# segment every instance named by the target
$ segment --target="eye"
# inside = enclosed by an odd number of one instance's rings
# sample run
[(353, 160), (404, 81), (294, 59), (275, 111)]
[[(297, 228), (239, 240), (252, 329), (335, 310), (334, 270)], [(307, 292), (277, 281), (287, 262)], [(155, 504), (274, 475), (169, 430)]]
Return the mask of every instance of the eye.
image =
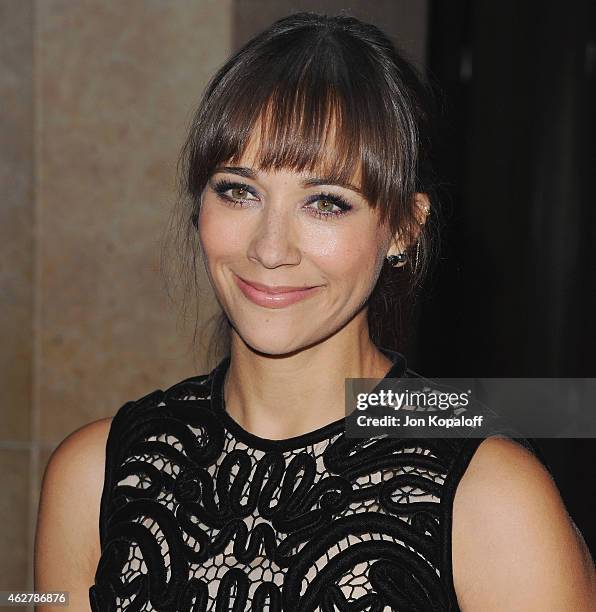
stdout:
[[(320, 193), (310, 197), (309, 199), (309, 203), (318, 205), (314, 208), (309, 208), (316, 217), (324, 219), (336, 218), (347, 214), (353, 207), (340, 196), (333, 194)], [(323, 204), (324, 208), (322, 210), (319, 206), (319, 202)], [(333, 207), (337, 208), (339, 210), (332, 211)]]
[[(237, 182), (223, 179), (216, 182), (213, 188), (219, 198), (235, 204), (248, 200), (247, 195), (256, 195), (250, 186)], [(229, 190), (232, 195), (226, 195)]]

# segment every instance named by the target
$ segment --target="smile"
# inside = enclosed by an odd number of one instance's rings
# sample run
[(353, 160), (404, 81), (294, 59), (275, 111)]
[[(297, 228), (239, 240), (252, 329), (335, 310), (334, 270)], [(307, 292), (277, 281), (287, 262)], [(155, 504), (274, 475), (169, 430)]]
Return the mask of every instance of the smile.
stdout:
[(269, 308), (282, 308), (290, 305), (312, 296), (322, 286), (317, 286), (306, 288), (289, 288), (284, 286), (276, 287), (267, 287), (268, 290), (264, 289), (265, 285), (258, 284), (258, 287), (239, 277), (234, 275), (237, 284), (247, 299), (258, 305)]

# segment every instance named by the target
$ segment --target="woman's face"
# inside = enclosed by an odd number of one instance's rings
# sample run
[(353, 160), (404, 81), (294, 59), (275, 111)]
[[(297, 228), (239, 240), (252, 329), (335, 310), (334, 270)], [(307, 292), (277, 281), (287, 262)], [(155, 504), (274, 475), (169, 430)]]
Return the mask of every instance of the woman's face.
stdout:
[[(360, 194), (346, 186), (305, 184), (306, 179), (322, 177), (288, 170), (263, 173), (253, 165), (251, 144), (238, 164), (216, 170), (204, 190), (199, 218), (199, 236), (206, 262), (206, 269), (215, 292), (233, 327), (246, 343), (255, 350), (268, 354), (282, 354), (302, 348), (328, 337), (359, 313), (363, 318), (367, 310), (361, 310), (374, 287), (390, 243), (390, 234), (379, 226), (377, 214)], [(304, 292), (285, 292), (275, 295), (246, 286), (240, 279), (278, 289), (282, 286), (314, 288)], [(350, 183), (358, 188), (358, 175)]]

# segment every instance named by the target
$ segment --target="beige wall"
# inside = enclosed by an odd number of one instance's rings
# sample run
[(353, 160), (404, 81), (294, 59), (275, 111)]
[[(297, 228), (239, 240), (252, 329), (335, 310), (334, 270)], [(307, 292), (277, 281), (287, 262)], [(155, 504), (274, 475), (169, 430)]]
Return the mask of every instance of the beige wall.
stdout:
[(31, 434), (33, 381), (33, 360), (34, 234), (35, 203), (34, 199), (33, 116), (34, 112), (33, 47), (33, 11), (31, 1), (15, 2), (0, 0), (0, 314), (0, 465), (0, 589), (25, 587), (28, 567), (28, 551), (27, 547), (31, 492), (30, 485)]
[[(51, 451), (66, 435), (89, 421), (113, 414), (123, 402), (197, 373), (203, 365), (193, 363), (191, 348), (192, 321), (183, 326), (175, 306), (167, 299), (160, 267), (160, 250), (174, 197), (175, 163), (193, 107), (206, 81), (230, 51), (232, 9), (230, 1), (178, 0), (173, 2), (76, 0), (0, 0), (0, 96), (2, 135), (0, 147), (0, 287), (2, 316), (0, 322), (1, 403), (0, 460), (0, 590), (32, 588), (32, 542), (40, 479)], [(205, 315), (213, 313), (212, 295), (207, 285)]]
[[(31, 589), (33, 541), (40, 482), (50, 453), (64, 437), (87, 422), (112, 414), (125, 402), (204, 370), (205, 364), (194, 364), (190, 347), (192, 324), (183, 325), (173, 304), (167, 299), (159, 266), (160, 248), (173, 201), (175, 164), (192, 111), (206, 81), (228, 54), (273, 20), (297, 9), (337, 11), (348, 4), (353, 14), (376, 23), (402, 42), (418, 65), (424, 62), (426, 1), (334, 2), (244, 2), (229, 0), (76, 0), (0, 0), (0, 309), (0, 382), (3, 396), (0, 405), (0, 590)], [(216, 312), (216, 304), (205, 280), (201, 314), (205, 318)]]

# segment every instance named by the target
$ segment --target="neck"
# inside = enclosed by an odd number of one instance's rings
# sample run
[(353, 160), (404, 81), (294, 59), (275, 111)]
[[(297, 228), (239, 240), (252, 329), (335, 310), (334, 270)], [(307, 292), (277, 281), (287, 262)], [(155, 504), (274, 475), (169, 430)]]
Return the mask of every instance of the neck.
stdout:
[(223, 384), (223, 395), (227, 413), (244, 429), (257, 436), (269, 439), (283, 439), (307, 433), (345, 416), (345, 378), (383, 378), (393, 363), (371, 342), (368, 332), (355, 337), (339, 333), (321, 342), (303, 349), (280, 355), (272, 355), (256, 352), (249, 347), (235, 334), (232, 338), (229, 368)]

